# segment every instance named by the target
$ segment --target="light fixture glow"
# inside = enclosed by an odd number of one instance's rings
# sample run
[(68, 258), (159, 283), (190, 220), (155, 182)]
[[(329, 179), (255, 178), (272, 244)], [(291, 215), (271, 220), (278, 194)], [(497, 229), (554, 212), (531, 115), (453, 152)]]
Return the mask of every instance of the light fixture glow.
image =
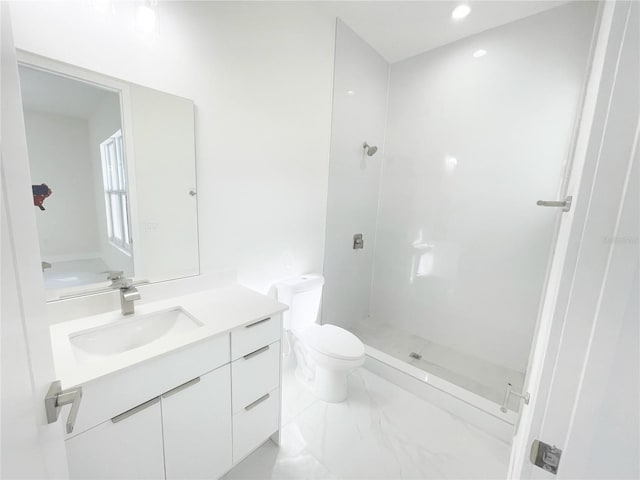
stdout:
[(471, 9), (468, 5), (464, 4), (460, 4), (462, 5), (459, 5), (455, 8), (454, 9), (451, 14), (451, 18), (455, 20), (460, 20), (464, 18), (469, 15)]
[(111, 1), (109, 0), (94, 0), (93, 3), (94, 8), (101, 14), (105, 14), (109, 12), (111, 9)]
[(348, 96), (353, 96), (355, 95), (355, 91), (351, 90), (349, 90), (346, 92)]
[(147, 5), (140, 5), (137, 10), (137, 25), (140, 31), (144, 33), (150, 33), (154, 31), (156, 23), (156, 13), (153, 8)]
[(472, 54), (474, 58), (479, 58), (485, 56), (487, 53), (488, 52), (484, 49), (478, 49)]
[(453, 172), (456, 168), (458, 164), (458, 162), (457, 158), (450, 155), (445, 156), (445, 171), (448, 173), (453, 173)]

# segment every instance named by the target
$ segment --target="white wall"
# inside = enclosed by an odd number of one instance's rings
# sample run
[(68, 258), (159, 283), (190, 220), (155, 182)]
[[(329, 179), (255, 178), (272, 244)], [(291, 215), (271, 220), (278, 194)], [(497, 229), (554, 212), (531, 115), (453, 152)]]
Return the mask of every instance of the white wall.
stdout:
[[(494, 29), (392, 65), (384, 172), (381, 189), (371, 313), (374, 319), (393, 324), (409, 332), (516, 371), (525, 371), (558, 210), (536, 207), (537, 199), (555, 199), (560, 189), (581, 94), (596, 5), (590, 2), (576, 2)], [(482, 47), (488, 54), (476, 59), (471, 54)]]
[(90, 258), (97, 255), (100, 249), (94, 194), (95, 188), (90, 156), (89, 133), (88, 122), (84, 119), (44, 112), (26, 111), (25, 116), (27, 139), (33, 184), (46, 183), (53, 192), (44, 202), (45, 212), (34, 206), (38, 228), (42, 260), (51, 262), (55, 260), (67, 260), (80, 257)]
[[(343, 23), (338, 21), (336, 35), (336, 43), (331, 151), (324, 274), (326, 279), (324, 290), (322, 316), (324, 322), (346, 327), (368, 316), (380, 177), (384, 152), (384, 132), (386, 116), (389, 65), (382, 57)], [(352, 249), (353, 237), (357, 233), (363, 233), (364, 249), (356, 250)], [(380, 148), (373, 157), (366, 156), (362, 146), (365, 141)]]
[(114, 13), (100, 14), (87, 2), (18, 2), (11, 4), (17, 47), (125, 80), (193, 99), (196, 107), (196, 145), (201, 271), (207, 276), (226, 269), (237, 269), (239, 281), (264, 292), (281, 276), (322, 269), (329, 150), (334, 32), (334, 19), (317, 11), (312, 3), (160, 2), (157, 34), (145, 37), (134, 29), (132, 4), (113, 2)]

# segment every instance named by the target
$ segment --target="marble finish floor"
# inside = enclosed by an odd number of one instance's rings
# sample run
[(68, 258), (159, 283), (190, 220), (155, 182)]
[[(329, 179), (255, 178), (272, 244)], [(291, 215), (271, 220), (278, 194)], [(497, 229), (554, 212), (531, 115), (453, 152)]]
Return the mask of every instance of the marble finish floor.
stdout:
[(244, 479), (505, 479), (509, 457), (509, 445), (491, 436), (361, 367), (351, 374), (349, 380), (350, 395), (348, 401), (338, 404), (330, 404), (315, 399), (309, 391), (298, 383), (290, 369), (286, 370), (283, 381), (283, 425), (281, 446), (267, 442), (225, 476), (225, 480)]
[[(524, 373), (506, 368), (403, 331), (394, 326), (380, 322), (376, 322), (372, 319), (367, 319), (348, 328), (366, 344), (429, 373), (466, 389), (498, 404), (502, 403), (507, 383), (511, 383), (515, 391), (521, 391), (524, 383)], [(413, 351), (422, 357), (417, 359), (410, 356)], [(511, 406), (516, 410), (518, 403), (513, 402)]]

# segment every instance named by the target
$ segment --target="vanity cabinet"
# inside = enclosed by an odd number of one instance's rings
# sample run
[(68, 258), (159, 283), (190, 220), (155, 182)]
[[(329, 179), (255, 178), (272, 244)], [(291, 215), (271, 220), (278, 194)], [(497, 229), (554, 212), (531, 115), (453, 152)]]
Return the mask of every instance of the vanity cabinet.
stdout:
[(281, 321), (278, 315), (257, 321), (166, 355), (87, 385), (80, 409), (76, 431), (66, 439), (70, 479), (218, 479), (245, 457), (279, 431), (280, 420), (281, 346)]
[(67, 440), (67, 453), (71, 479), (179, 479), (218, 478), (231, 468), (232, 463), (230, 367), (226, 365), (211, 372), (196, 378), (132, 409), (127, 411), (96, 427)]

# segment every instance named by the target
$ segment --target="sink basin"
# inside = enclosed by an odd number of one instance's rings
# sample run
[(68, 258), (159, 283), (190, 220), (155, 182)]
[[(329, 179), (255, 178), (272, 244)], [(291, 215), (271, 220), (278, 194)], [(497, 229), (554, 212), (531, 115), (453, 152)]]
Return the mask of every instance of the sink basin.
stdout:
[(171, 309), (140, 315), (134, 315), (109, 324), (73, 333), (69, 335), (70, 342), (77, 356), (86, 360), (87, 356), (91, 357), (103, 357), (115, 355), (148, 345), (159, 340), (178, 334), (196, 329), (204, 325), (179, 306)]

